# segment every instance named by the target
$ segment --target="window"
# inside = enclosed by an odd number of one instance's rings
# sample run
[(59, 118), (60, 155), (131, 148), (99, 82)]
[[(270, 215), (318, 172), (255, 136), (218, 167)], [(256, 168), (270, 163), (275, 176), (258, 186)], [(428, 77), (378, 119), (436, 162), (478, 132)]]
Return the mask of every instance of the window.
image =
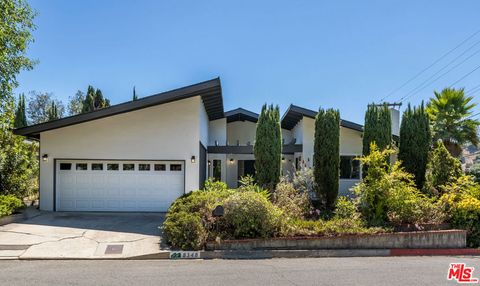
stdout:
[(340, 159), (340, 179), (359, 179), (360, 177), (360, 161), (356, 160), (355, 161), (355, 156), (341, 156)]
[(182, 164), (170, 164), (170, 171), (180, 171), (182, 170), (181, 165)]
[(150, 164), (139, 164), (139, 171), (150, 171)]
[(77, 163), (76, 166), (76, 170), (87, 170), (88, 168), (88, 164), (86, 163)]
[(134, 171), (135, 169), (135, 164), (123, 164), (123, 171)]
[(60, 163), (60, 170), (71, 170), (71, 168), (72, 164), (70, 163)]
[(154, 170), (157, 171), (166, 171), (166, 165), (164, 164), (154, 164)]
[(93, 170), (103, 170), (103, 163), (92, 163), (91, 168)]
[(213, 160), (213, 176), (214, 180), (219, 181), (221, 181), (221, 160)]
[(119, 169), (119, 164), (115, 163), (111, 163), (107, 164), (107, 170), (112, 171), (118, 171)]

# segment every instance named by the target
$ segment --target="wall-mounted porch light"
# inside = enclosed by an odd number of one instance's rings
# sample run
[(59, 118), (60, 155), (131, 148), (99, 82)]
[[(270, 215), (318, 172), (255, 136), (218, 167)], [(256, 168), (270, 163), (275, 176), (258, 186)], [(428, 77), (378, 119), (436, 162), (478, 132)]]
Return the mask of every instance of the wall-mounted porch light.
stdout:
[(280, 160), (285, 161), (285, 157), (281, 157), (283, 158)]
[(208, 161), (208, 166), (210, 166), (211, 165), (211, 161), (209, 159)]
[(232, 157), (230, 160), (230, 163), (233, 163), (234, 161), (234, 159)]
[(42, 157), (42, 161), (47, 162), (48, 160), (48, 154), (43, 154)]
[(196, 161), (196, 160), (195, 156), (192, 156), (191, 159), (191, 163), (195, 163)]

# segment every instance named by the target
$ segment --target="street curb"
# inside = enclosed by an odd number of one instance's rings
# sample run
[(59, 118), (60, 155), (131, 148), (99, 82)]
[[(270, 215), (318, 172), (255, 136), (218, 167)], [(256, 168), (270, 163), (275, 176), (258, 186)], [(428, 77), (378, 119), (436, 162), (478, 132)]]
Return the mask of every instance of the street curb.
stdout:
[[(227, 250), (205, 251), (199, 251), (199, 259), (226, 259), (230, 260), (253, 259), (294, 258), (316, 258), (339, 257), (386, 257), (417, 256), (480, 256), (480, 249), (319, 249), (317, 250), (249, 250), (243, 251)], [(128, 257), (61, 257), (57, 258), (51, 257), (5, 257), (1, 260), (97, 260), (170, 260), (170, 252), (161, 252), (138, 256)], [(184, 260), (187, 258), (179, 258), (179, 260)]]

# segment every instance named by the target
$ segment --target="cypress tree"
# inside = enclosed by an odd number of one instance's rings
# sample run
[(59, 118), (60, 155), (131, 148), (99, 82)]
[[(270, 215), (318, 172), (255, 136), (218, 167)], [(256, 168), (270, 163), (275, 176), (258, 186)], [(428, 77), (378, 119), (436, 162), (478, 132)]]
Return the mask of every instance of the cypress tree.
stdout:
[(53, 100), (50, 107), (47, 111), (47, 115), (48, 121), (55, 120), (59, 119), (58, 109), (54, 101)]
[(282, 142), (281, 135), (280, 114), (278, 106), (275, 107), (271, 104), (268, 108), (266, 104), (264, 104), (257, 123), (256, 132), (256, 136), (254, 148), (256, 179), (259, 185), (270, 190), (274, 189), (280, 178), (281, 166), (281, 158)]
[(391, 119), (390, 109), (389, 111), (388, 105), (384, 104), (380, 106), (372, 104), (367, 107), (367, 110), (365, 116), (365, 120), (363, 138), (363, 156), (368, 155), (370, 151), (370, 143), (375, 142), (379, 150), (382, 150), (388, 147), (391, 143), (392, 138)]
[(83, 101), (82, 113), (86, 113), (95, 110), (95, 91), (94, 89), (90, 84), (87, 89), (87, 91), (84, 102)]
[(324, 110), (320, 108), (315, 120), (314, 154), (313, 156), (315, 187), (317, 196), (321, 201), (322, 205), (328, 210), (333, 211), (338, 194), (339, 184), (339, 172), (340, 158), (339, 149), (340, 127), (340, 116), (338, 110), (330, 109)]
[(428, 161), (428, 153), (430, 149), (431, 135), (429, 119), (422, 102), (421, 107), (411, 109), (410, 103), (403, 114), (402, 119), (400, 133), (400, 142), (398, 158), (402, 161), (402, 165), (406, 171), (414, 175), (417, 188), (422, 189), (425, 182), (425, 177)]
[(133, 88), (133, 96), (132, 101), (134, 101), (138, 99), (137, 95), (136, 94), (135, 85)]
[(17, 128), (19, 128), (27, 126), (28, 124), (26, 116), (26, 110), (25, 112), (26, 107), (25, 98), (24, 94), (20, 94), (19, 97), (17, 108), (16, 112), (15, 113), (14, 127)]

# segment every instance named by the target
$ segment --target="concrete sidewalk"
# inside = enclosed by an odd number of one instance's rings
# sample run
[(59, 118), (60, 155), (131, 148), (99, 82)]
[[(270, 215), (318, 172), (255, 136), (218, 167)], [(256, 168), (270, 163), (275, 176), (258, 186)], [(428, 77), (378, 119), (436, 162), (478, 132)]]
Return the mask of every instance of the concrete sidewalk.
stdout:
[(168, 253), (168, 247), (162, 243), (159, 227), (163, 224), (164, 214), (158, 213), (66, 213), (40, 212), (39, 215), (24, 221), (0, 226), (0, 259), (127, 259), (133, 257), (155, 254)]

